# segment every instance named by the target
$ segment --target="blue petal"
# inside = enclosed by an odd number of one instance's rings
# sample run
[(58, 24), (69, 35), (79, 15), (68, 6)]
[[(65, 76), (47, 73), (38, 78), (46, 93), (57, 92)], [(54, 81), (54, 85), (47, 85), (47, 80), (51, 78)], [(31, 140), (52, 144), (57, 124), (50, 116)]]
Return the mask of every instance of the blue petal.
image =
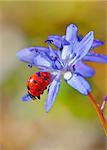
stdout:
[(101, 46), (105, 43), (104, 42), (97, 39), (94, 39), (93, 43), (91, 47), (91, 49), (93, 49), (99, 46)]
[(33, 60), (34, 65), (40, 67), (48, 68), (52, 68), (52, 62), (47, 56), (43, 55), (37, 55)]
[(32, 64), (33, 62), (33, 58), (37, 55), (36, 51), (35, 53), (31, 51), (34, 50), (34, 47), (29, 47), (31, 48), (26, 48), (22, 50), (21, 49), (18, 53), (17, 51), (16, 57), (20, 60), (24, 62), (26, 62)]
[(75, 72), (80, 74), (85, 77), (90, 77), (94, 76), (95, 72), (95, 70), (91, 67), (85, 64), (81, 61), (79, 62), (75, 65)]
[(26, 94), (22, 97), (22, 101), (27, 102), (32, 100), (28, 93)]
[(83, 60), (92, 62), (103, 63), (107, 63), (107, 56), (106, 56), (102, 54), (98, 54), (93, 52), (89, 52), (83, 59)]
[(64, 60), (66, 60), (69, 56), (70, 55), (72, 50), (72, 45), (70, 49), (70, 46), (64, 46), (64, 49), (63, 47), (61, 58)]
[(31, 51), (34, 52), (38, 53), (36, 52), (41, 53), (49, 53), (49, 48), (44, 47), (40, 46), (36, 46), (33, 48), (32, 49)]
[(49, 43), (53, 43), (57, 48), (61, 48), (62, 47), (63, 49), (63, 45), (70, 45), (70, 43), (66, 40), (60, 36), (56, 35), (50, 35), (52, 36), (48, 36), (48, 40), (46, 40), (51, 42)]
[(78, 42), (77, 35), (77, 31), (78, 31), (77, 27), (73, 24), (71, 24), (67, 27), (66, 32), (66, 34), (65, 39), (70, 42), (70, 45), (66, 46), (65, 45), (62, 51), (62, 59), (65, 60), (69, 58), (67, 57), (71, 56), (69, 55), (73, 53), (73, 49), (74, 45)]
[(33, 64), (33, 60), (35, 56), (36, 57), (38, 54), (45, 53), (49, 53), (49, 49), (48, 48), (40, 47), (31, 47), (23, 49), (18, 52), (17, 51), (16, 57), (20, 60), (27, 63), (32, 64)]
[(88, 33), (79, 43), (75, 46), (74, 51), (76, 54), (75, 60), (73, 60), (70, 62), (74, 61), (73, 64), (74, 64), (78, 61), (79, 61), (87, 54), (91, 47), (93, 42), (94, 38), (93, 32), (92, 31)]
[(67, 27), (66, 32), (66, 37), (65, 37), (67, 41), (71, 42), (72, 43), (76, 42), (74, 41), (77, 40), (77, 33), (78, 29), (77, 28), (74, 24), (71, 24)]
[(62, 65), (61, 64), (57, 59), (54, 63), (54, 65), (57, 67), (54, 67), (58, 69), (58, 70), (62, 69)]
[(91, 88), (89, 84), (83, 77), (78, 74), (74, 74), (72, 78), (66, 81), (68, 84), (78, 91), (82, 94), (87, 95), (91, 90)]
[(60, 85), (60, 81), (54, 79), (51, 84), (49, 88), (49, 92), (46, 100), (45, 106), (46, 112), (49, 112), (52, 106), (57, 95), (59, 91)]

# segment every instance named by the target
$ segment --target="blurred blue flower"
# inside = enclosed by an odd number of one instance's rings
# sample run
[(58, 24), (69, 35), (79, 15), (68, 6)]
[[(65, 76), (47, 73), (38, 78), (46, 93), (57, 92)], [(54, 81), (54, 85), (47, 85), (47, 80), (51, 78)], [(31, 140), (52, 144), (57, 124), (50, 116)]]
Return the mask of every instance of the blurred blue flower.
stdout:
[[(78, 35), (78, 31), (77, 27), (73, 24), (71, 24), (67, 27), (66, 31), (66, 35), (62, 36), (54, 35), (49, 36), (47, 40), (44, 42), (47, 42), (48, 46), (48, 48), (42, 47), (33, 47), (27, 48), (22, 50), (17, 53), (17, 58), (27, 63), (31, 66), (37, 66), (40, 71), (43, 71), (50, 72), (53, 78), (52, 82), (51, 82), (49, 87), (48, 94), (45, 104), (45, 108), (47, 113), (51, 108), (58, 93), (60, 88), (60, 84), (62, 77), (63, 76), (66, 82), (71, 86), (82, 94), (87, 95), (91, 90), (90, 84), (86, 81), (84, 77), (92, 77), (95, 73), (94, 69), (91, 67), (85, 64), (84, 61), (107, 63), (107, 56), (100, 54), (96, 54), (96, 53), (92, 51), (92, 49), (97, 47), (103, 45), (103, 42), (97, 39), (94, 39), (94, 35), (93, 31), (89, 32), (84, 38), (82, 35)], [(24, 101), (30, 101), (30, 97), (27, 93), (23, 98)], [(56, 49), (51, 48), (51, 44), (55, 44), (53, 45), (56, 46)]]

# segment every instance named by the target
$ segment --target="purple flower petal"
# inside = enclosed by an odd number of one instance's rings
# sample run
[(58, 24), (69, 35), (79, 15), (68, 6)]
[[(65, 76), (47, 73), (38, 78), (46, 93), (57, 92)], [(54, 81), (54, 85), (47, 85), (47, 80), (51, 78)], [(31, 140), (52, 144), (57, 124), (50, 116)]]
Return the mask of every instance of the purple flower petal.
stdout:
[(31, 47), (23, 49), (18, 52), (17, 51), (16, 57), (20, 60), (27, 63), (32, 64), (33, 64), (33, 60), (35, 56), (36, 57), (38, 54), (45, 53), (49, 53), (49, 49), (48, 48), (40, 47)]
[(61, 63), (57, 60), (54, 62), (55, 68), (57, 68), (58, 70), (62, 69)]
[(52, 66), (52, 62), (47, 56), (43, 55), (37, 55), (33, 60), (34, 65), (38, 67), (50, 68), (51, 70)]
[(107, 56), (102, 54), (98, 54), (93, 52), (89, 52), (83, 59), (85, 61), (93, 62), (102, 63), (107, 63)]
[(85, 64), (81, 61), (79, 62), (75, 65), (75, 72), (80, 74), (85, 77), (90, 77), (94, 76), (95, 72), (95, 70), (91, 67)]
[(87, 95), (91, 90), (91, 88), (89, 84), (83, 77), (78, 74), (74, 74), (71, 79), (65, 81), (68, 83), (68, 84), (78, 91), (82, 94)]
[(70, 24), (67, 28), (66, 30), (66, 34), (65, 39), (70, 42), (70, 45), (66, 46), (65, 45), (62, 51), (62, 59), (65, 60), (69, 58), (67, 57), (69, 57), (72, 52), (73, 54), (73, 49), (74, 43), (75, 45), (78, 39), (77, 38), (77, 33), (78, 29), (77, 28), (74, 24)]
[(22, 97), (22, 101), (27, 102), (32, 100), (28, 93), (27, 93)]
[(49, 88), (49, 92), (46, 100), (45, 105), (46, 112), (49, 112), (52, 106), (57, 95), (59, 91), (60, 86), (60, 82), (61, 81), (57, 80), (54, 79), (51, 84)]
[(66, 40), (60, 36), (56, 35), (50, 35), (52, 36), (48, 36), (48, 40), (46, 41), (50, 41), (49, 42), (54, 44), (57, 48), (61, 48), (62, 47), (63, 49), (63, 45), (70, 45), (70, 43)]
[(104, 42), (97, 39), (94, 39), (93, 43), (91, 47), (91, 49), (93, 49), (99, 46), (101, 46), (105, 43)]
[(76, 47), (75, 45), (74, 51), (76, 54), (76, 55), (75, 59), (74, 64), (78, 62), (76, 61), (79, 61), (87, 54), (91, 47), (93, 42), (94, 38), (93, 32), (92, 31), (88, 33), (77, 45)]
[(77, 40), (77, 34), (78, 30), (76, 26), (74, 24), (70, 24), (67, 28), (66, 31), (66, 35), (65, 39), (70, 42), (72, 43), (76, 42), (74, 41)]
[(24, 62), (26, 62), (32, 64), (33, 62), (33, 58), (37, 55), (36, 51), (35, 53), (31, 51), (35, 49), (34, 47), (29, 47), (31, 48), (26, 48), (22, 50), (21, 49), (18, 53), (17, 51), (16, 57), (20, 60)]
[(72, 46), (64, 46), (64, 47), (62, 51), (61, 58), (64, 60), (66, 60), (69, 56), (70, 55), (72, 50)]

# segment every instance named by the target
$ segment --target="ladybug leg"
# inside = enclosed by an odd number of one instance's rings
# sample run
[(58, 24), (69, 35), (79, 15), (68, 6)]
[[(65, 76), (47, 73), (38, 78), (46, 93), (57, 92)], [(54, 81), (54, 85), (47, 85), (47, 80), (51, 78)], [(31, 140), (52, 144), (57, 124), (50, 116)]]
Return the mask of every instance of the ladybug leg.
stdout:
[(31, 99), (38, 104), (39, 104), (39, 102), (37, 98), (36, 96), (35, 98)]
[(37, 98), (34, 96), (30, 93), (29, 94), (29, 90), (28, 93), (31, 98), (31, 99), (35, 100)]
[(39, 102), (36, 98), (35, 102), (38, 104), (39, 104)]
[(32, 99), (33, 101), (37, 100), (35, 96), (34, 95)]
[(36, 97), (39, 99), (40, 101), (40, 95)]

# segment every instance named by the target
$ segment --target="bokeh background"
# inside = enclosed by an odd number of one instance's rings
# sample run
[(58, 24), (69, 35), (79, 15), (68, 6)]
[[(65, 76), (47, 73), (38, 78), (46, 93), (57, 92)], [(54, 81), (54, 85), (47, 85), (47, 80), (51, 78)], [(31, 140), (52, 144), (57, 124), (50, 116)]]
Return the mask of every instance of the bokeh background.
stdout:
[[(19, 62), (16, 58), (16, 52), (23, 48), (32, 46), (36, 45), (45, 46), (44, 40), (46, 40), (48, 35), (53, 34), (57, 34), (61, 35), (65, 34), (65, 30), (66, 26), (72, 23), (76, 24), (79, 29), (79, 33), (85, 34), (90, 31), (94, 31), (95, 37), (104, 41), (105, 45), (95, 50), (100, 53), (107, 54), (106, 38), (106, 29), (107, 23), (106, 15), (107, 1), (61, 1), (0, 1), (0, 101), (1, 105), (0, 118), (0, 124), (1, 128), (0, 137), (1, 150), (106, 150), (106, 138), (97, 115), (90, 102), (88, 97), (84, 96), (80, 94), (68, 85), (63, 81), (62, 82), (60, 90), (53, 107), (51, 111), (47, 114), (44, 109), (44, 104), (46, 97), (46, 93), (42, 96), (40, 101), (37, 103), (33, 101), (28, 103), (21, 102), (21, 98), (26, 91), (26, 81), (28, 77), (32, 74), (37, 71), (37, 68), (29, 69), (26, 64)], [(107, 65), (92, 63), (87, 63), (91, 66), (95, 68), (96, 72), (95, 77), (88, 79), (92, 87), (92, 90), (95, 95), (97, 102), (101, 105), (105, 95), (107, 94)], [(105, 111), (105, 115), (107, 115), (106, 110)]]

